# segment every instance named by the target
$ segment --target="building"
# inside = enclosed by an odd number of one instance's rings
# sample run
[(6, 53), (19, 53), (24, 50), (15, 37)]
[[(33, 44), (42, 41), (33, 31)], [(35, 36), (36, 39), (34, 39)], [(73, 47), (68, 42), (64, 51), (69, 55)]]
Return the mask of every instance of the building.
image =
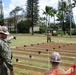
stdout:
[(4, 19), (4, 26), (5, 24), (8, 28), (10, 32), (12, 29), (14, 32), (16, 24), (22, 20), (26, 20), (25, 15), (16, 15), (18, 16), (13, 17), (15, 16), (11, 17), (11, 16), (7, 18)]

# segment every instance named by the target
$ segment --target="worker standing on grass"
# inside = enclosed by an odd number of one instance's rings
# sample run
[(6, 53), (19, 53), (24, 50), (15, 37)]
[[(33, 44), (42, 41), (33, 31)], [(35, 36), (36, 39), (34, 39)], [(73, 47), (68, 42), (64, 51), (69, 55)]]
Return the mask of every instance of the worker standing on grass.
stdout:
[(9, 75), (8, 72), (8, 67), (10, 71), (10, 75), (14, 75), (12, 61), (12, 53), (10, 48), (8, 44), (5, 40), (10, 33), (8, 32), (8, 28), (5, 26), (0, 26), (0, 75)]
[(47, 33), (47, 43), (50, 42), (51, 42), (51, 34), (49, 30)]
[(46, 71), (44, 75), (67, 75), (67, 74), (72, 72), (70, 71), (74, 71), (73, 67), (71, 70), (71, 68), (66, 71), (63, 69), (59, 67), (59, 65), (61, 57), (59, 53), (57, 52), (53, 52), (50, 57), (50, 62), (52, 66), (52, 68), (51, 69)]

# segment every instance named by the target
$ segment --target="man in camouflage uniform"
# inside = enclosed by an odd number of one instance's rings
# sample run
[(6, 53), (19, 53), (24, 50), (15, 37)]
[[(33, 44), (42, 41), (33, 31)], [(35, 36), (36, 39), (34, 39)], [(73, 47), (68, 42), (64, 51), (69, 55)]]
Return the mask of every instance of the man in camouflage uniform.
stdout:
[(2, 26), (2, 28), (0, 25), (0, 75), (8, 75), (8, 71), (7, 71), (9, 67), (10, 73), (10, 75), (14, 75), (13, 70), (12, 60), (11, 62), (12, 59), (12, 53), (10, 48), (8, 44), (5, 40), (6, 39), (8, 34), (9, 34), (8, 29), (6, 26)]
[(49, 42), (50, 41), (51, 43), (51, 34), (49, 30), (47, 33), (47, 42)]

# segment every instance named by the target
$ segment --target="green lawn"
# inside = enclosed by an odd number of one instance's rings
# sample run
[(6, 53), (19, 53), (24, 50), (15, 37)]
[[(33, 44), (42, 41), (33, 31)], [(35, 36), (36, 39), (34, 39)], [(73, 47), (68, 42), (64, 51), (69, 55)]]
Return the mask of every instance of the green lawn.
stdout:
[[(11, 42), (10, 46), (22, 46), (28, 44), (42, 43), (44, 42), (45, 44), (46, 40), (47, 42), (46, 35), (42, 34), (43, 35), (36, 35), (36, 34), (32, 36), (31, 34), (10, 34), (16, 36), (17, 39), (15, 41), (14, 38)], [(57, 36), (59, 37), (55, 36), (56, 37), (52, 36), (52, 38), (51, 36), (52, 42), (56, 42), (67, 43), (76, 43), (76, 36), (72, 36), (72, 38), (69, 37), (71, 36)]]
[[(42, 34), (43, 35), (39, 34), (39, 35), (36, 34), (32, 36), (31, 34), (10, 34), (16, 36), (16, 38), (18, 39), (14, 40), (15, 39), (11, 40), (11, 42), (10, 46), (21, 46), (29, 44), (35, 44), (40, 43), (44, 43), (48, 40), (46, 40), (46, 35)], [(51, 36), (52, 42), (56, 42), (67, 43), (76, 43), (76, 36), (72, 36), (72, 38), (69, 37), (71, 36), (62, 36), (64, 37), (60, 36), (56, 37), (58, 36), (53, 36), (52, 37)], [(36, 72), (22, 69), (16, 68), (14, 68), (15, 75), (30, 75), (39, 74), (43, 75), (43, 73)], [(41, 67), (46, 67), (48, 66), (44, 64), (40, 64), (36, 63), (37, 64), (33, 63), (28, 63), (28, 61), (25, 62), (25, 61), (20, 62), (23, 64), (31, 64), (31, 65), (35, 64), (35, 66), (37, 66), (41, 65)]]

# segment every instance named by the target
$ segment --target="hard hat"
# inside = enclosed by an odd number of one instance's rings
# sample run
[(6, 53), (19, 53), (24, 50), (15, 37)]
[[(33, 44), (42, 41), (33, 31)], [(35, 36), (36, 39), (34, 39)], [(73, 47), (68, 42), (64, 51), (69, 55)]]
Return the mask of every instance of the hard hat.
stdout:
[(8, 32), (8, 28), (6, 26), (2, 26), (2, 31), (0, 31), (0, 33), (6, 34), (7, 35), (11, 33)]
[(51, 61), (54, 62), (60, 62), (61, 57), (59, 53), (57, 52), (53, 52), (50, 57)]

